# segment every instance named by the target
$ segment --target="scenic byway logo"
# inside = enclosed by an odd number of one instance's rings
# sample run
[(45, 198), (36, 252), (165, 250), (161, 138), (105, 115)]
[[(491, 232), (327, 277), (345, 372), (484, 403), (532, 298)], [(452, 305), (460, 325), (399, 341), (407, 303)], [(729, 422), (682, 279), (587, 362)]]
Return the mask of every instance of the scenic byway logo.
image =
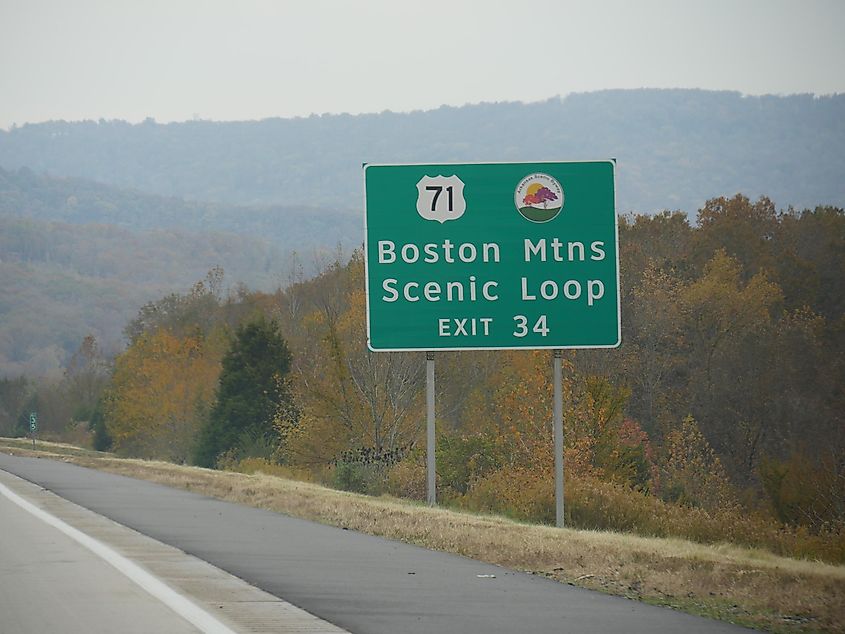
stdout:
[(535, 173), (523, 178), (516, 187), (514, 199), (516, 208), (523, 217), (532, 222), (542, 223), (550, 221), (558, 215), (564, 205), (564, 195), (563, 190), (559, 182), (551, 176), (541, 173)]
[(466, 202), (464, 196), (464, 184), (457, 175), (445, 176), (440, 175), (433, 177), (424, 175), (416, 185), (418, 190), (417, 209), (420, 216), (428, 220), (434, 220), (443, 223), (450, 220), (454, 220), (462, 216), (466, 209)]

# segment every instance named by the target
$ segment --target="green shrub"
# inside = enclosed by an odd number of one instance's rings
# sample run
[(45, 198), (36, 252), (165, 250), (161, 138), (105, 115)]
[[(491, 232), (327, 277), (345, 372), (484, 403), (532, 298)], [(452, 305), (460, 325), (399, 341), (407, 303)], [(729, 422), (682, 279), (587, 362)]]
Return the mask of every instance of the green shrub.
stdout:
[(358, 462), (347, 462), (339, 461), (335, 467), (332, 482), (333, 487), (341, 490), (371, 495), (381, 495), (385, 489), (384, 471), (377, 465), (365, 464)]
[(493, 471), (503, 461), (490, 437), (480, 435), (462, 436), (445, 433), (439, 436), (436, 449), (438, 485), (447, 498), (465, 494), (471, 483)]

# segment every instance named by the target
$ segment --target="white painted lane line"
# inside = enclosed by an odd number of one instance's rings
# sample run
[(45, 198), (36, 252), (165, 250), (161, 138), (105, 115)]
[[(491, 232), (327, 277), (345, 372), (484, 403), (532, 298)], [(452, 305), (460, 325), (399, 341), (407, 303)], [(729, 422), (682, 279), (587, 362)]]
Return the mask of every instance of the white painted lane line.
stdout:
[(21, 497), (0, 482), (0, 493), (23, 509), (60, 531), (103, 559), (143, 589), (176, 612), (176, 613), (206, 634), (236, 634), (235, 632), (204, 610), (133, 562), (99, 541), (80, 531)]

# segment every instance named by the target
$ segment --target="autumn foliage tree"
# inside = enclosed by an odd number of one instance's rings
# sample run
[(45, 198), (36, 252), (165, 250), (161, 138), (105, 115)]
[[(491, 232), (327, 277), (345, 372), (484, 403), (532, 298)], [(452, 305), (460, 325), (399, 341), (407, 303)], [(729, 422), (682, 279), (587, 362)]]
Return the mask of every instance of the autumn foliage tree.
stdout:
[(363, 262), (358, 254), (346, 265), (336, 264), (329, 267), (314, 281), (302, 318), (301, 350), (296, 363), (295, 381), (303, 412), (298, 428), (292, 436), (286, 453), (291, 461), (315, 466), (333, 464), (357, 463), (378, 470), (396, 461), (414, 444), (423, 428), (424, 419), (421, 412), (424, 362), (419, 354), (373, 353), (366, 346), (365, 298), (363, 288)]
[[(845, 212), (835, 208), (778, 212), (767, 198), (754, 201), (740, 195), (706, 202), (695, 225), (680, 211), (620, 220), (623, 344), (616, 350), (582, 350), (565, 352), (563, 389), (567, 519), (576, 525), (714, 540), (725, 538), (724, 525), (751, 544), (762, 527), (775, 537), (785, 521), (817, 536), (845, 533), (843, 488), (845, 354), (845, 292)], [(349, 259), (338, 256), (310, 281), (295, 275), (288, 287), (270, 295), (241, 288), (223, 298), (215, 271), (187, 295), (174, 295), (147, 305), (129, 329), (130, 347), (118, 360), (111, 384), (107, 423), (120, 433), (120, 451), (171, 457), (168, 442), (143, 445), (140, 439), (171, 434), (163, 420), (191, 420), (180, 428), (193, 438), (198, 463), (239, 469), (241, 457), (262, 456), (309, 472), (311, 478), (345, 488), (425, 497), (423, 356), (418, 353), (372, 353), (367, 349), (363, 257), (358, 251)], [(437, 405), (438, 499), (446, 503), (543, 522), (554, 519), (551, 353), (544, 351), (437, 352)], [(157, 364), (173, 384), (171, 392), (150, 377)], [(171, 399), (161, 407), (142, 408), (160, 399)]]
[(664, 498), (687, 505), (701, 507), (710, 512), (737, 505), (736, 497), (721, 461), (700, 431), (696, 422), (691, 416), (687, 416), (680, 425), (667, 435), (665, 448), (666, 454), (662, 469), (661, 480), (662, 493)]
[(214, 397), (214, 388), (219, 371), (219, 357), (214, 351), (213, 343), (201, 336), (178, 337), (164, 328), (140, 334), (133, 344), (117, 358), (110, 386), (104, 398), (105, 427), (115, 450), (126, 455), (161, 458), (177, 462), (185, 462), (189, 456), (202, 422), (200, 412), (209, 407)]

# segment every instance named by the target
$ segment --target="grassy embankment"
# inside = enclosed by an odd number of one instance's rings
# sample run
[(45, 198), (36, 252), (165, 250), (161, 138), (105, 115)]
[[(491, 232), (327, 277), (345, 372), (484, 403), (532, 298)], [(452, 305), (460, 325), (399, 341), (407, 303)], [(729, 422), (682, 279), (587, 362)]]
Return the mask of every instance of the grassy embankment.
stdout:
[(0, 439), (0, 450), (9, 453), (47, 457), (180, 488), (223, 499), (448, 552), (544, 576), (563, 582), (775, 632), (845, 632), (845, 566), (779, 557), (765, 551), (742, 548), (727, 544), (705, 545), (677, 539), (649, 538), (625, 534), (564, 529), (518, 523), (500, 517), (476, 515), (429, 507), (388, 497), (375, 498), (333, 490), (309, 483), (269, 475), (214, 471), (165, 463), (126, 459), (65, 445), (39, 442), (35, 451), (28, 441)]

